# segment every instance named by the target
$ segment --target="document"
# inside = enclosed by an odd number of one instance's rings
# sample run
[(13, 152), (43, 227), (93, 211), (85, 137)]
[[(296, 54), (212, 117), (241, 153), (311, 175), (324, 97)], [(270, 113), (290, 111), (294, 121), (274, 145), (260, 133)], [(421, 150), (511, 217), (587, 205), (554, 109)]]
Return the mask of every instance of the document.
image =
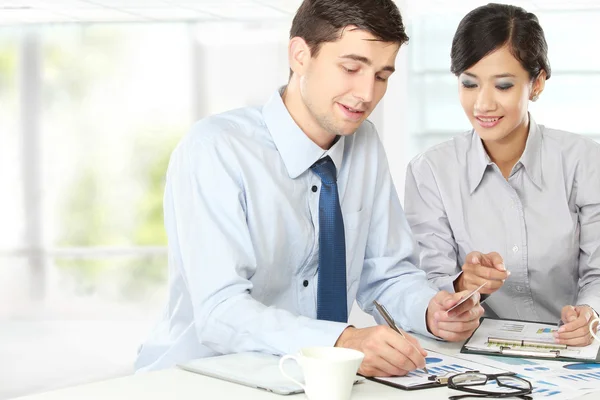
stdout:
[(533, 399), (567, 400), (579, 398), (585, 394), (600, 391), (600, 364), (590, 363), (559, 362), (555, 361), (493, 356), (488, 356), (469, 354), (461, 354), (460, 357), (470, 361), (484, 364), (497, 368), (510, 370), (516, 373), (521, 377), (531, 382), (533, 389), (532, 395)]
[(494, 354), (517, 357), (554, 359), (564, 361), (569, 360), (594, 362), (598, 360), (600, 348), (600, 342), (595, 341), (590, 345), (583, 347), (568, 346), (555, 343), (553, 333), (558, 329), (556, 325), (524, 321), (484, 318), (479, 327), (465, 344), (460, 352), (467, 353)]

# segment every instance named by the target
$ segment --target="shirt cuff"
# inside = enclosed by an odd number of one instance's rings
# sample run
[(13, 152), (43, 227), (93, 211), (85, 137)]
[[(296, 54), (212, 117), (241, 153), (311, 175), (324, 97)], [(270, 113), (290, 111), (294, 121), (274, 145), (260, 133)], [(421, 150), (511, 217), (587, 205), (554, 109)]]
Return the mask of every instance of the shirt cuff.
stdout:
[(594, 285), (590, 288), (586, 288), (586, 290), (582, 291), (578, 294), (577, 303), (576, 301), (575, 305), (585, 306), (588, 306), (594, 310), (597, 318), (600, 311), (600, 298), (597, 293), (600, 289), (599, 285)]
[(595, 315), (594, 314), (594, 319), (599, 317), (599, 315), (596, 308), (589, 304), (576, 304), (581, 307), (584, 306), (590, 307)]
[(414, 331), (424, 336), (435, 339), (442, 340), (438, 337), (434, 335), (428, 330), (427, 325), (427, 311), (429, 304), (430, 300), (435, 296), (437, 292), (432, 288), (427, 289), (431, 291), (428, 296), (425, 292), (420, 298), (418, 302), (415, 306), (415, 309), (418, 314), (415, 313), (413, 317), (415, 322), (412, 328)]
[(293, 341), (289, 346), (288, 353), (294, 354), (299, 352), (301, 348), (312, 346), (334, 346), (341, 334), (350, 324), (345, 323), (313, 319), (305, 317), (300, 317), (305, 320), (298, 332), (294, 335), (296, 340)]
[(455, 293), (454, 282), (462, 273), (462, 270), (458, 273), (453, 275), (434, 278), (431, 279), (431, 282), (441, 290), (444, 290), (450, 293)]

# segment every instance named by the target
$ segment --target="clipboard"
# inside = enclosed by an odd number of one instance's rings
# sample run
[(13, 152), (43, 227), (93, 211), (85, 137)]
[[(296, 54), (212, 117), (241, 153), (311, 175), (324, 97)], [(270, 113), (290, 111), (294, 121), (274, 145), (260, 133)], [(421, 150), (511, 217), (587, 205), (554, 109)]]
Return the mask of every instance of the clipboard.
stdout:
[(479, 326), (461, 348), (460, 352), (466, 354), (474, 354), (492, 356), (524, 358), (570, 362), (600, 363), (600, 343), (596, 340), (590, 346), (577, 347), (557, 344), (550, 341), (551, 335), (557, 328), (556, 324), (522, 320), (516, 320), (482, 317)]
[[(408, 386), (397, 383), (391, 382), (378, 377), (369, 377), (361, 375), (362, 376), (369, 380), (389, 386), (407, 391), (411, 391), (425, 389), (440, 387), (447, 386), (447, 383), (442, 383), (435, 381), (433, 381), (430, 383), (420, 385)], [(446, 380), (447, 382), (447, 377)]]
[(372, 381), (403, 390), (410, 391), (440, 387), (447, 386), (447, 382), (450, 376), (462, 373), (476, 371), (489, 374), (497, 374), (506, 372), (508, 371), (471, 361), (462, 359), (449, 355), (430, 350), (427, 350), (428, 354), (426, 358), (427, 363), (427, 367), (430, 373), (428, 374), (421, 370), (410, 371), (407, 376), (401, 377), (364, 377)]

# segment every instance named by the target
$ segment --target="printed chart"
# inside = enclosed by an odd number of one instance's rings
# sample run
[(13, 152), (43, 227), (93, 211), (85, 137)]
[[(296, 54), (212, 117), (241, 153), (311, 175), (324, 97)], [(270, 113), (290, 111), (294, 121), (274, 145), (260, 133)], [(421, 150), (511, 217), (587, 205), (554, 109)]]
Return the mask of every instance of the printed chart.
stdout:
[[(451, 363), (447, 361), (448, 356), (445, 356), (447, 360), (437, 357), (427, 357), (426, 360), (427, 369), (431, 375), (442, 376), (452, 375), (469, 371), (473, 371), (473, 365), (469, 363), (469, 366), (462, 365), (458, 363)], [(406, 377), (422, 378), (424, 377), (427, 379), (429, 375), (421, 370), (415, 370), (406, 375)]]
[(461, 354), (460, 357), (467, 360), (481, 363), (498, 368), (509, 370), (516, 373), (522, 378), (531, 382), (533, 389), (533, 399), (548, 398), (554, 400), (566, 400), (573, 399), (588, 393), (600, 390), (600, 364), (578, 363), (565, 363), (559, 362), (506, 357)]

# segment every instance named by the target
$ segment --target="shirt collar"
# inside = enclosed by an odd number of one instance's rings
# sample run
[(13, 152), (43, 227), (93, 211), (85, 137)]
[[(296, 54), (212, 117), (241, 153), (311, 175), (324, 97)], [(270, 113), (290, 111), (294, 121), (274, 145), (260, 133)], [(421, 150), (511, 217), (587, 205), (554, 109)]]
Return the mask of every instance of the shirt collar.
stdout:
[(488, 166), (492, 164), (492, 162), (484, 148), (481, 139), (477, 133), (473, 129), (470, 146), (467, 155), (467, 163), (469, 182), (469, 186), (470, 194), (472, 194), (479, 185)]
[[(538, 188), (541, 188), (542, 179), (541, 162), (541, 143), (542, 139), (540, 129), (531, 116), (529, 116), (529, 131), (525, 149), (520, 159), (517, 163), (521, 163), (532, 181)], [(471, 143), (467, 156), (468, 164), (469, 187), (471, 195), (479, 185), (488, 166), (493, 164), (483, 146), (481, 139), (473, 129)]]
[(529, 131), (525, 149), (520, 159), (520, 161), (532, 182), (540, 189), (542, 188), (542, 171), (541, 167), (542, 159), (542, 135), (540, 131), (540, 127), (536, 124), (533, 118), (529, 115)]
[(341, 136), (329, 150), (322, 149), (307, 136), (294, 121), (286, 107), (281, 96), (285, 87), (282, 87), (274, 93), (263, 107), (262, 112), (265, 123), (281, 156), (287, 171), (290, 178), (295, 179), (311, 167), (314, 163), (325, 155), (329, 155), (334, 162), (338, 175), (342, 165), (344, 149), (344, 136)]

